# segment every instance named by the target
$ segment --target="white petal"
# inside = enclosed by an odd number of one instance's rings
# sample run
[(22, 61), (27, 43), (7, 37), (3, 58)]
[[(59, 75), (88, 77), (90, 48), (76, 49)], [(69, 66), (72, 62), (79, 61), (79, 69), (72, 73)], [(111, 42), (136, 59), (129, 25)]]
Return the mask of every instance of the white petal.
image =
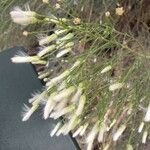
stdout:
[(142, 143), (145, 144), (146, 143), (147, 135), (148, 137), (148, 132), (146, 131), (144, 131), (142, 138)]
[(70, 52), (72, 49), (71, 48), (67, 48), (67, 49), (60, 51), (56, 56), (56, 58), (59, 58)]
[(85, 105), (86, 99), (85, 95), (82, 95), (80, 98), (78, 107), (76, 111), (76, 115), (78, 116), (81, 115), (81, 114), (83, 110)]
[(57, 132), (61, 125), (61, 122), (58, 122), (55, 127), (51, 132), (50, 135), (51, 137), (55, 135), (56, 131)]
[(38, 105), (35, 105), (30, 108), (29, 109), (26, 113), (25, 111), (23, 115), (22, 121), (27, 121), (33, 113), (38, 107)]
[(41, 57), (50, 52), (52, 51), (57, 47), (55, 45), (51, 45), (51, 46), (46, 47), (37, 54), (40, 58)]
[(83, 136), (89, 124), (87, 122), (83, 127), (82, 131), (80, 132), (80, 136)]
[(120, 127), (119, 128), (116, 132), (113, 137), (113, 141), (117, 141), (118, 139), (122, 134), (126, 128), (126, 125), (123, 125)]
[(84, 126), (80, 126), (73, 134), (73, 137), (75, 137), (79, 135), (82, 130), (83, 130)]
[(146, 114), (144, 120), (146, 122), (150, 122), (150, 103), (149, 103)]
[(55, 93), (51, 95), (48, 99), (46, 104), (44, 108), (44, 116), (43, 114), (44, 118), (45, 119), (46, 119), (50, 116), (49, 115), (56, 105), (56, 103), (53, 99), (53, 98), (55, 94)]
[(144, 121), (143, 123), (142, 121), (139, 127), (138, 132), (141, 133), (143, 129), (144, 125)]

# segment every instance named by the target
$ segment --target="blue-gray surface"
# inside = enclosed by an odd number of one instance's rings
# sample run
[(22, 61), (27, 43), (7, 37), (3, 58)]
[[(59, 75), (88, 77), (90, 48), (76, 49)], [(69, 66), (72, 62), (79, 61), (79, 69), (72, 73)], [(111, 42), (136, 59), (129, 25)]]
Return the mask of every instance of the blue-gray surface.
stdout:
[(42, 86), (41, 82), (37, 78), (37, 76), (33, 68), (30, 64), (15, 64), (11, 63), (10, 59), (16, 52), (23, 48), (17, 47), (16, 48), (10, 49), (1, 53), (0, 54), (0, 150), (75, 150), (77, 149), (75, 145), (70, 136), (63, 136), (50, 138), (49, 131), (53, 128), (56, 123), (54, 120), (50, 120), (46, 121), (42, 118), (42, 110), (33, 114), (29, 121), (25, 122), (21, 122), (21, 114), (23, 103), (27, 103), (28, 99), (33, 91), (41, 90)]

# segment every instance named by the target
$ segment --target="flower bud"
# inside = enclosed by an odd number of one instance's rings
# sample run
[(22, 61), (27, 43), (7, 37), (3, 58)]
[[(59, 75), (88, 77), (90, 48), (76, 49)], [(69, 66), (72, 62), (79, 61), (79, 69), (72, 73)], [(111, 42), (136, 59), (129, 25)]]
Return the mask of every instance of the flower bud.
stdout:
[(119, 7), (117, 8), (116, 9), (116, 15), (121, 16), (123, 15), (124, 11), (123, 7)]
[(23, 31), (23, 33), (22, 34), (27, 37), (29, 33), (27, 32), (29, 31)]
[(57, 39), (57, 35), (55, 34), (51, 34), (53, 35), (47, 36), (39, 40), (39, 45), (43, 45), (48, 44), (53, 41)]
[(59, 36), (69, 31), (66, 29), (62, 30), (61, 28), (60, 30), (56, 30), (55, 33), (56, 34)]
[(148, 132), (146, 131), (144, 131), (142, 138), (142, 143), (145, 144), (146, 143), (147, 135), (148, 137)]
[(105, 73), (112, 69), (112, 67), (110, 65), (108, 66), (103, 69), (102, 68), (101, 74)]
[(79, 25), (81, 23), (81, 19), (79, 18), (74, 18), (73, 22), (75, 25)]
[(105, 16), (108, 17), (110, 16), (110, 12), (108, 10), (106, 13), (105, 11)]
[(83, 136), (86, 130), (89, 125), (87, 122), (83, 127), (82, 131), (80, 132), (80, 136)]
[(56, 58), (59, 58), (70, 52), (72, 49), (71, 48), (67, 48), (67, 49), (60, 51), (56, 56)]
[(138, 132), (141, 133), (143, 129), (144, 125), (144, 121), (143, 123), (142, 121), (139, 127)]
[(41, 57), (50, 52), (54, 50), (55, 50), (56, 46), (56, 45), (53, 44), (53, 45), (46, 47), (37, 54), (40, 58)]
[(75, 36), (74, 35), (73, 33), (68, 33), (67, 35), (59, 39), (59, 41), (66, 41), (71, 39)]
[(146, 122), (150, 122), (150, 103), (149, 103), (146, 114), (144, 118), (145, 123)]

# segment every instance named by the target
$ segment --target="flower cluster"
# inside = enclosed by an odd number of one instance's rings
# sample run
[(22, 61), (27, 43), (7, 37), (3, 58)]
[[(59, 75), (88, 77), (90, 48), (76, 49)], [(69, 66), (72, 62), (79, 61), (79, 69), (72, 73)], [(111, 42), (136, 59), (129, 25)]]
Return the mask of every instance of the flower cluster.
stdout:
[[(99, 44), (97, 50), (98, 51), (92, 50), (88, 53), (86, 52), (81, 55), (74, 57), (74, 50), (76, 49), (79, 44), (78, 36), (75, 31), (75, 29), (79, 30), (82, 27), (80, 18), (75, 18), (71, 23), (71, 20), (64, 18), (58, 18), (53, 15), (47, 16), (40, 15), (30, 10), (24, 11), (17, 7), (10, 13), (13, 21), (16, 23), (23, 25), (27, 25), (35, 23), (50, 23), (54, 24), (53, 31), (50, 35), (39, 35), (38, 40), (40, 49), (36, 55), (32, 56), (22, 53), (14, 56), (11, 60), (15, 63), (25, 63), (40, 64), (44, 66), (44, 70), (38, 72), (38, 78), (43, 80), (45, 83), (45, 89), (40, 93), (33, 94), (33, 97), (28, 102), (32, 104), (30, 108), (25, 104), (22, 115), (22, 121), (27, 121), (30, 117), (38, 108), (41, 104), (44, 105), (43, 114), (43, 118), (46, 119), (50, 118), (57, 119), (63, 116), (63, 119), (57, 123), (53, 130), (51, 131), (50, 136), (58, 136), (61, 134), (66, 135), (71, 131), (73, 137), (86, 135), (85, 140), (87, 144), (87, 150), (93, 150), (95, 141), (96, 142), (100, 143), (105, 150), (109, 149), (112, 143), (116, 143), (127, 129), (128, 125), (132, 119), (132, 113), (134, 109), (134, 103), (131, 95), (136, 93), (131, 84), (131, 80), (127, 84), (126, 79), (132, 70), (130, 68), (125, 75), (120, 70), (118, 77), (111, 75), (115, 67), (121, 64), (118, 58), (113, 57), (109, 63), (104, 61), (102, 57), (95, 57), (99, 52)], [(68, 61), (66, 56), (73, 56), (71, 61), (64, 67), (60, 67), (57, 71), (57, 75), (53, 73), (53, 69), (48, 66), (52, 59), (61, 62)], [(150, 122), (150, 104), (149, 104), (145, 114), (145, 116), (136, 132), (141, 133), (148, 122)], [(109, 41), (102, 36), (103, 32), (105, 35), (109, 27), (103, 28), (103, 25), (99, 35), (101, 42), (108, 41), (105, 46), (110, 45)], [(143, 133), (142, 139), (142, 143), (145, 143), (148, 136), (148, 131), (146, 127)], [(124, 12), (123, 7), (116, 9), (116, 15), (122, 16)], [(110, 12), (108, 10), (105, 14), (108, 20), (110, 17)], [(133, 149), (131, 144), (127, 143), (127, 149)], [(88, 73), (88, 62), (92, 68)], [(22, 34), (26, 36), (30, 33), (26, 31)], [(96, 34), (99, 32), (99, 27), (98, 31), (93, 33)], [(94, 61), (89, 61), (94, 57)], [(44, 3), (48, 3), (48, 1), (43, 1)], [(59, 4), (56, 9), (60, 8)], [(117, 47), (119, 43), (115, 43)], [(94, 64), (99, 64), (98, 67)], [(78, 26), (80, 28), (74, 28)], [(98, 78), (98, 81), (94, 80)]]

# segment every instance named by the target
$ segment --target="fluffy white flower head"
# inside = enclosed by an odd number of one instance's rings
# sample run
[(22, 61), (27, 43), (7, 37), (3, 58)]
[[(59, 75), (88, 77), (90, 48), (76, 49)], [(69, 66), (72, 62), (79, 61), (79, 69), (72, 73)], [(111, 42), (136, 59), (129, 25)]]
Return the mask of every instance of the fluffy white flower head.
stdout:
[(21, 25), (27, 25), (32, 24), (37, 22), (36, 13), (32, 11), (29, 10), (25, 11), (21, 10), (19, 7), (15, 7), (10, 13), (11, 17), (13, 21), (14, 22)]

